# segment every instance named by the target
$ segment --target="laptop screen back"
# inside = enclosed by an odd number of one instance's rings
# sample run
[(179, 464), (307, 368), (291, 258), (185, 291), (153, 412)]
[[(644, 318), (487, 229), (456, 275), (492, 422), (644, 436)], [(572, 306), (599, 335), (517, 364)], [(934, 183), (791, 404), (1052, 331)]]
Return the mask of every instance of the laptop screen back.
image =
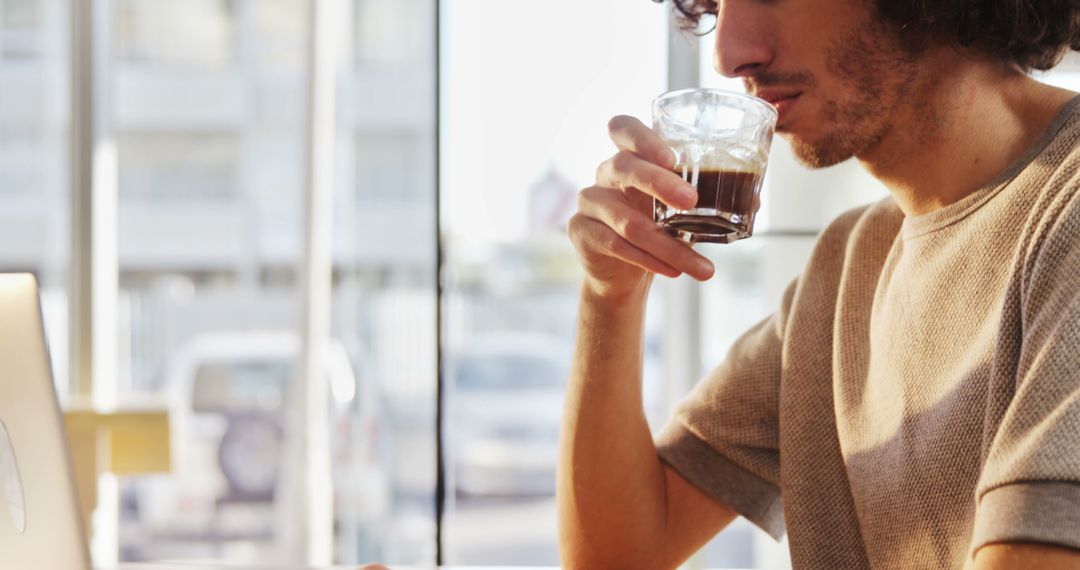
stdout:
[(87, 570), (90, 565), (73, 479), (66, 435), (53, 383), (36, 281), (29, 274), (0, 274), (0, 568), (32, 568), (46, 570)]

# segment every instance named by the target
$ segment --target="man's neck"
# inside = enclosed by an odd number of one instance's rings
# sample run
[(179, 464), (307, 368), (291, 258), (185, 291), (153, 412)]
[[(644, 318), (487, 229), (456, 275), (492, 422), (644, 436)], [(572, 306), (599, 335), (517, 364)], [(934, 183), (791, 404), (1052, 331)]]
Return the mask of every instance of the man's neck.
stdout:
[(922, 81), (921, 97), (910, 106), (906, 122), (894, 124), (890, 132), (873, 148), (858, 157), (868, 171), (886, 185), (906, 216), (916, 216), (929, 213), (956, 202), (989, 183), (1022, 156), (1049, 126), (1073, 93), (1036, 82), (1020, 72), (969, 62), (954, 62), (947, 71), (927, 74)]

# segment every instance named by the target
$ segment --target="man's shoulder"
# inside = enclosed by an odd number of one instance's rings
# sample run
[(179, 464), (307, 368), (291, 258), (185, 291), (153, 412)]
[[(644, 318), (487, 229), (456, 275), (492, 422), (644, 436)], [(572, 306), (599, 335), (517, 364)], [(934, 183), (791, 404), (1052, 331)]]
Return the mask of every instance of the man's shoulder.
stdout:
[(1033, 183), (1027, 195), (1030, 202), (1028, 206), (1027, 227), (1030, 240), (1029, 253), (1039, 253), (1045, 243), (1055, 241), (1077, 247), (1080, 243), (1080, 95), (1069, 104), (1072, 109), (1052, 141), (1033, 162)]
[(1080, 98), (1069, 104), (1072, 109), (1053, 139), (1028, 168), (1028, 178), (1009, 212), (1022, 222), (1017, 270), (1026, 302), (1041, 304), (1054, 297), (1059, 289), (1068, 298), (1080, 283)]
[(1039, 259), (1044, 261), (1048, 258), (1067, 259), (1073, 264), (1080, 263), (1080, 143), (1070, 157), (1071, 164), (1062, 164), (1049, 185), (1042, 189), (1033, 213), (1029, 262)]
[(1057, 123), (1057, 128), (1046, 135), (1050, 140), (1034, 159), (1027, 169), (1043, 181), (1043, 194), (1054, 193), (1061, 189), (1076, 188), (1078, 184), (1077, 174), (1080, 169), (1080, 95), (1076, 95), (1062, 111)]
[(819, 237), (819, 243), (834, 245), (846, 244), (854, 239), (867, 239), (892, 241), (899, 231), (904, 218), (904, 214), (891, 196), (887, 196), (877, 201), (855, 207), (840, 214), (828, 224)]

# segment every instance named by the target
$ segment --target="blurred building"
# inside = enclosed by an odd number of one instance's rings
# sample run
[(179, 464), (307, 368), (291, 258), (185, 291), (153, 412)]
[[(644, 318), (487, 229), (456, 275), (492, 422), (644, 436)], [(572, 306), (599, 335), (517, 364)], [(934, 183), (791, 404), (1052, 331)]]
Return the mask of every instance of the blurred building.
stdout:
[(535, 237), (556, 233), (561, 236), (565, 233), (568, 221), (576, 210), (578, 189), (576, 184), (554, 166), (550, 166), (528, 189), (528, 227), (530, 236)]
[[(200, 275), (213, 272), (239, 280), (256, 280), (270, 271), (291, 269), (301, 247), (300, 222), (304, 116), (303, 68), (307, 32), (306, 3), (293, 0), (192, 0), (181, 3), (139, 0), (112, 0), (107, 47), (113, 56), (106, 66), (104, 120), (115, 137), (119, 159), (121, 268), (133, 274), (165, 270)], [(352, 49), (343, 49), (338, 98), (339, 115), (335, 243), (335, 264), (343, 268), (383, 271), (427, 264), (434, 223), (432, 138), (434, 77), (426, 64), (435, 49), (421, 10), (397, 10), (369, 0), (350, 2)], [(0, 264), (28, 269), (55, 261), (66, 246), (66, 221), (59, 214), (67, 203), (67, 33), (64, 0), (2, 0), (0, 7)], [(381, 246), (390, 235), (398, 245), (392, 249)], [(426, 65), (402, 65), (414, 59)], [(419, 5), (418, 0), (395, 3)]]
[[(103, 56), (98, 78), (102, 104), (97, 118), (114, 137), (118, 161), (120, 283), (128, 301), (147, 291), (216, 283), (221, 292), (204, 312), (236, 322), (236, 315), (221, 315), (221, 307), (251, 305), (252, 295), (270, 294), (259, 310), (288, 327), (294, 298), (290, 294), (302, 246), (302, 189), (304, 184), (305, 104), (304, 78), (308, 34), (307, 3), (299, 0), (108, 0), (99, 4), (104, 33), (97, 41)], [(426, 284), (434, 256), (434, 13), (423, 1), (348, 0), (339, 60), (334, 252), (335, 275), (341, 282)], [(0, 0), (0, 269), (65, 276), (69, 250), (68, 121), (68, 0)], [(209, 317), (175, 325), (182, 329), (197, 327), (195, 321), (222, 328)], [(199, 306), (186, 306), (184, 310), (198, 316)], [(142, 363), (133, 362), (137, 378)]]

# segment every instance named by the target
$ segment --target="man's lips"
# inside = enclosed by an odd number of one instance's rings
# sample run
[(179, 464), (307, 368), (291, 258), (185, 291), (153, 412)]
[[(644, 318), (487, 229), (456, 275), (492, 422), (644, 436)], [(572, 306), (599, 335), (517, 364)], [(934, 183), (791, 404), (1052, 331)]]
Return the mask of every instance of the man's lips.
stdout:
[(754, 94), (764, 100), (776, 108), (778, 113), (778, 123), (783, 123), (785, 118), (790, 112), (792, 107), (796, 102), (802, 93), (798, 91), (764, 90)]
[(755, 92), (755, 96), (768, 102), (774, 106), (783, 101), (789, 99), (793, 99), (801, 95), (801, 91), (789, 90), (780, 90), (766, 89)]

